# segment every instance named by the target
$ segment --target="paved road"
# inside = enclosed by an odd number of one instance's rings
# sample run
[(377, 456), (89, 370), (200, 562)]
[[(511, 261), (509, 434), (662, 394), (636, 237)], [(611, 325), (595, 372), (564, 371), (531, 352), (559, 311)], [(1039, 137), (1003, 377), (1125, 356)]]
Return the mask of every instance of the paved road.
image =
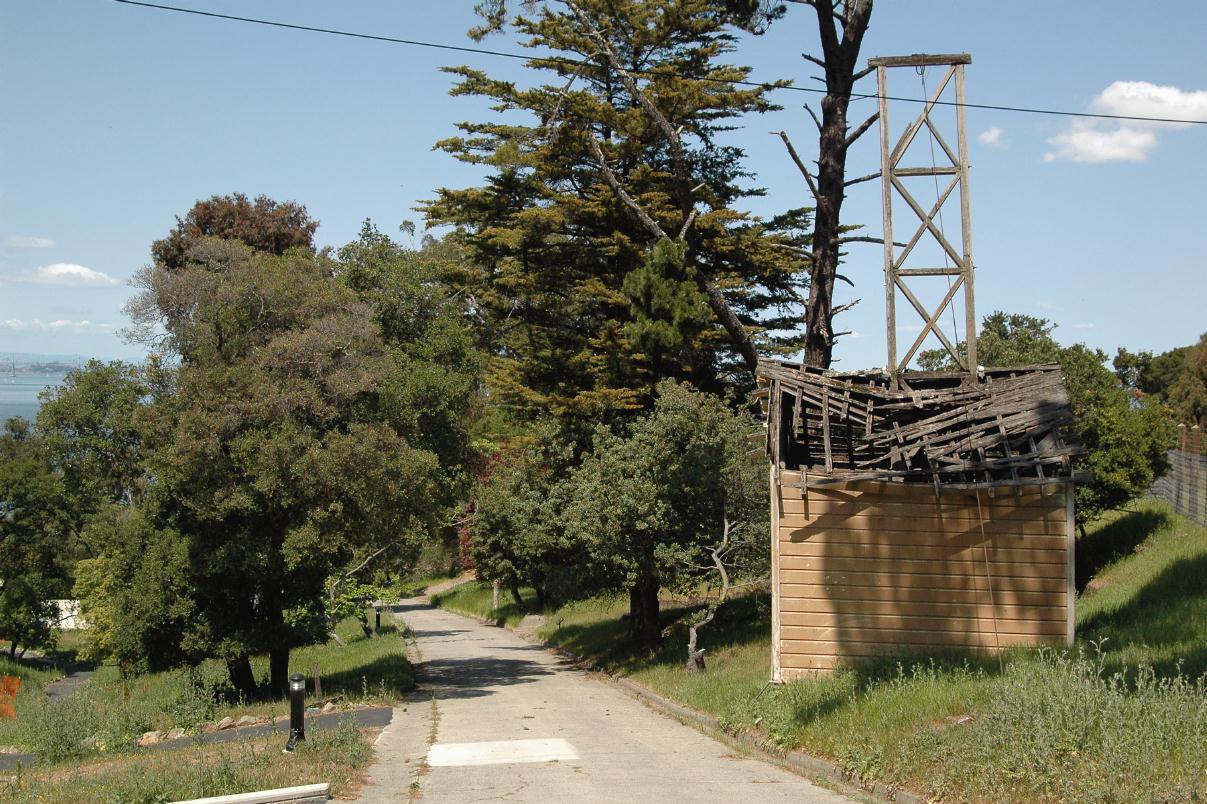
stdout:
[(727, 746), (650, 709), (604, 681), (570, 667), (552, 653), (528, 643), (508, 631), (432, 608), (419, 599), (406, 602), (398, 609), (418, 638), (420, 691), (381, 736), (370, 782), (362, 793), (364, 801), (474, 802), (478, 801), (587, 802), (812, 802), (832, 804), (849, 800), (766, 762), (736, 755)]

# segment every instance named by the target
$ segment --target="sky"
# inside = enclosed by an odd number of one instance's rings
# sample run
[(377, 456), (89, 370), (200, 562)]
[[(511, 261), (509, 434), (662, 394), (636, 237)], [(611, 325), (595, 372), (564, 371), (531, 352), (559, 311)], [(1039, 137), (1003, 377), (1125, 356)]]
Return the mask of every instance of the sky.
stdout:
[[(423, 217), (414, 209), (438, 187), (472, 186), (484, 175), (431, 147), (463, 121), (484, 121), (494, 114), (478, 99), (449, 96), (452, 81), (440, 67), (467, 63), (502, 79), (531, 83), (535, 77), (517, 60), (292, 31), (148, 9), (104, 0), (4, 0), (0, 13), (0, 350), (139, 359), (143, 352), (120, 337), (131, 275), (149, 260), (149, 248), (200, 198), (237, 191), (303, 203), (320, 223), (319, 245), (339, 245), (354, 239), (366, 217), (406, 242), (398, 224)], [(1160, 351), (1195, 342), (1207, 325), (1207, 126), (1106, 121), (972, 109), (967, 114), (971, 224), (978, 315), (998, 309), (1048, 318), (1061, 342)], [(969, 103), (1207, 120), (1207, 4), (1194, 0), (1163, 2), (1160, 22), (1140, 2), (1066, 2), (880, 1), (875, 8), (862, 56), (968, 52), (967, 97)], [(164, 0), (187, 8), (468, 47), (475, 1), (329, 3), (318, 0)], [(816, 156), (816, 136), (802, 104), (817, 95), (780, 91), (781, 111), (744, 119), (729, 140), (747, 151), (746, 163), (767, 195), (750, 201), (750, 211), (766, 216), (811, 202), (775, 131), (786, 130), (806, 160)], [(877, 245), (851, 244), (837, 302), (862, 301), (837, 319), (837, 369), (885, 366), (884, 251)], [(796, 5), (765, 36), (742, 36), (729, 61), (751, 67), (753, 80), (792, 79), (798, 87), (819, 87), (801, 52), (819, 52), (812, 9)], [(881, 189), (874, 180), (850, 188), (843, 219), (876, 238), (882, 231)], [(920, 75), (908, 68), (890, 72), (890, 94), (917, 99), (943, 76), (936, 67)], [(849, 176), (879, 170), (879, 132), (874, 128), (850, 151)], [(911, 343), (921, 320), (898, 298), (898, 342)], [(909, 164), (924, 167), (941, 147), (920, 135), (909, 152)], [(889, 115), (894, 140), (918, 109), (917, 104), (892, 103)], [(944, 206), (944, 232), (959, 245), (959, 202), (955, 197)], [(893, 209), (897, 241), (913, 235), (908, 207)], [(954, 114), (941, 110), (934, 116), (942, 136), (955, 147)], [(934, 185), (916, 178), (910, 186), (924, 207), (935, 202)], [(937, 265), (942, 253), (919, 246), (911, 265)], [(875, 100), (855, 100), (850, 115), (855, 122), (875, 111)], [(917, 294), (932, 305), (947, 288), (934, 280)], [(959, 307), (943, 331), (963, 338), (963, 313)], [(481, 46), (519, 52), (517, 43), (502, 35)], [(874, 94), (874, 77), (859, 86)]]

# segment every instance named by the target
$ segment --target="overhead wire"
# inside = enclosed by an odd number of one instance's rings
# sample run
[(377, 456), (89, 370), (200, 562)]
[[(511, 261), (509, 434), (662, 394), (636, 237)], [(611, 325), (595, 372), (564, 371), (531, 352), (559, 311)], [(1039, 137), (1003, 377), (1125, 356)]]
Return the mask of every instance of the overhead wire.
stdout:
[[(484, 48), (456, 45), (349, 31), (212, 12), (138, 0), (113, 0), (121, 4), (197, 16), (335, 36), (513, 59), (573, 68), (582, 67), (587, 61), (555, 56), (538, 56)], [(1207, 125), (1207, 120), (1198, 120), (1047, 109), (993, 104), (963, 103), (952, 101), (938, 101), (933, 105), (948, 106), (962, 106), (968, 109), (1112, 120)], [(696, 76), (693, 80), (773, 90), (781, 90), (825, 95), (829, 90), (810, 87), (796, 86), (779, 82), (764, 82)], [(630, 71), (636, 74), (655, 77), (679, 77), (679, 73), (667, 70), (637, 68)], [(926, 99), (892, 96), (886, 96), (887, 100), (912, 103), (927, 103)], [(857, 100), (878, 98), (876, 93), (852, 93), (849, 98)]]

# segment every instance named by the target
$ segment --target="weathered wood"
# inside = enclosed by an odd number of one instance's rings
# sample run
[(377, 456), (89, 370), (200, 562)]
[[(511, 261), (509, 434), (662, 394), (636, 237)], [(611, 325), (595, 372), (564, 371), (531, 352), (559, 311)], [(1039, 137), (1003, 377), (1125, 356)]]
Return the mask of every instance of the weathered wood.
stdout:
[(905, 56), (873, 57), (868, 59), (868, 66), (876, 68), (930, 66), (964, 64), (970, 64), (972, 60), (969, 53), (958, 53), (956, 54), (916, 54)]

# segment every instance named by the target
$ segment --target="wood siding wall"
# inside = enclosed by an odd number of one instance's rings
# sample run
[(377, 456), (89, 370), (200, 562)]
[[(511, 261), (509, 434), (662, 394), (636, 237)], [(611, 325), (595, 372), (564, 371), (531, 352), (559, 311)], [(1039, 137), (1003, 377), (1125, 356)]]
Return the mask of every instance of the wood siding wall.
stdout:
[(953, 647), (992, 650), (1022, 645), (1071, 644), (1073, 633), (1073, 531), (1071, 487), (1060, 484), (980, 493), (980, 508), (974, 492), (945, 492), (940, 499), (930, 485), (863, 482), (830, 485), (801, 492), (799, 473), (785, 471), (772, 479), (773, 679), (783, 681), (877, 657), (922, 654)]

